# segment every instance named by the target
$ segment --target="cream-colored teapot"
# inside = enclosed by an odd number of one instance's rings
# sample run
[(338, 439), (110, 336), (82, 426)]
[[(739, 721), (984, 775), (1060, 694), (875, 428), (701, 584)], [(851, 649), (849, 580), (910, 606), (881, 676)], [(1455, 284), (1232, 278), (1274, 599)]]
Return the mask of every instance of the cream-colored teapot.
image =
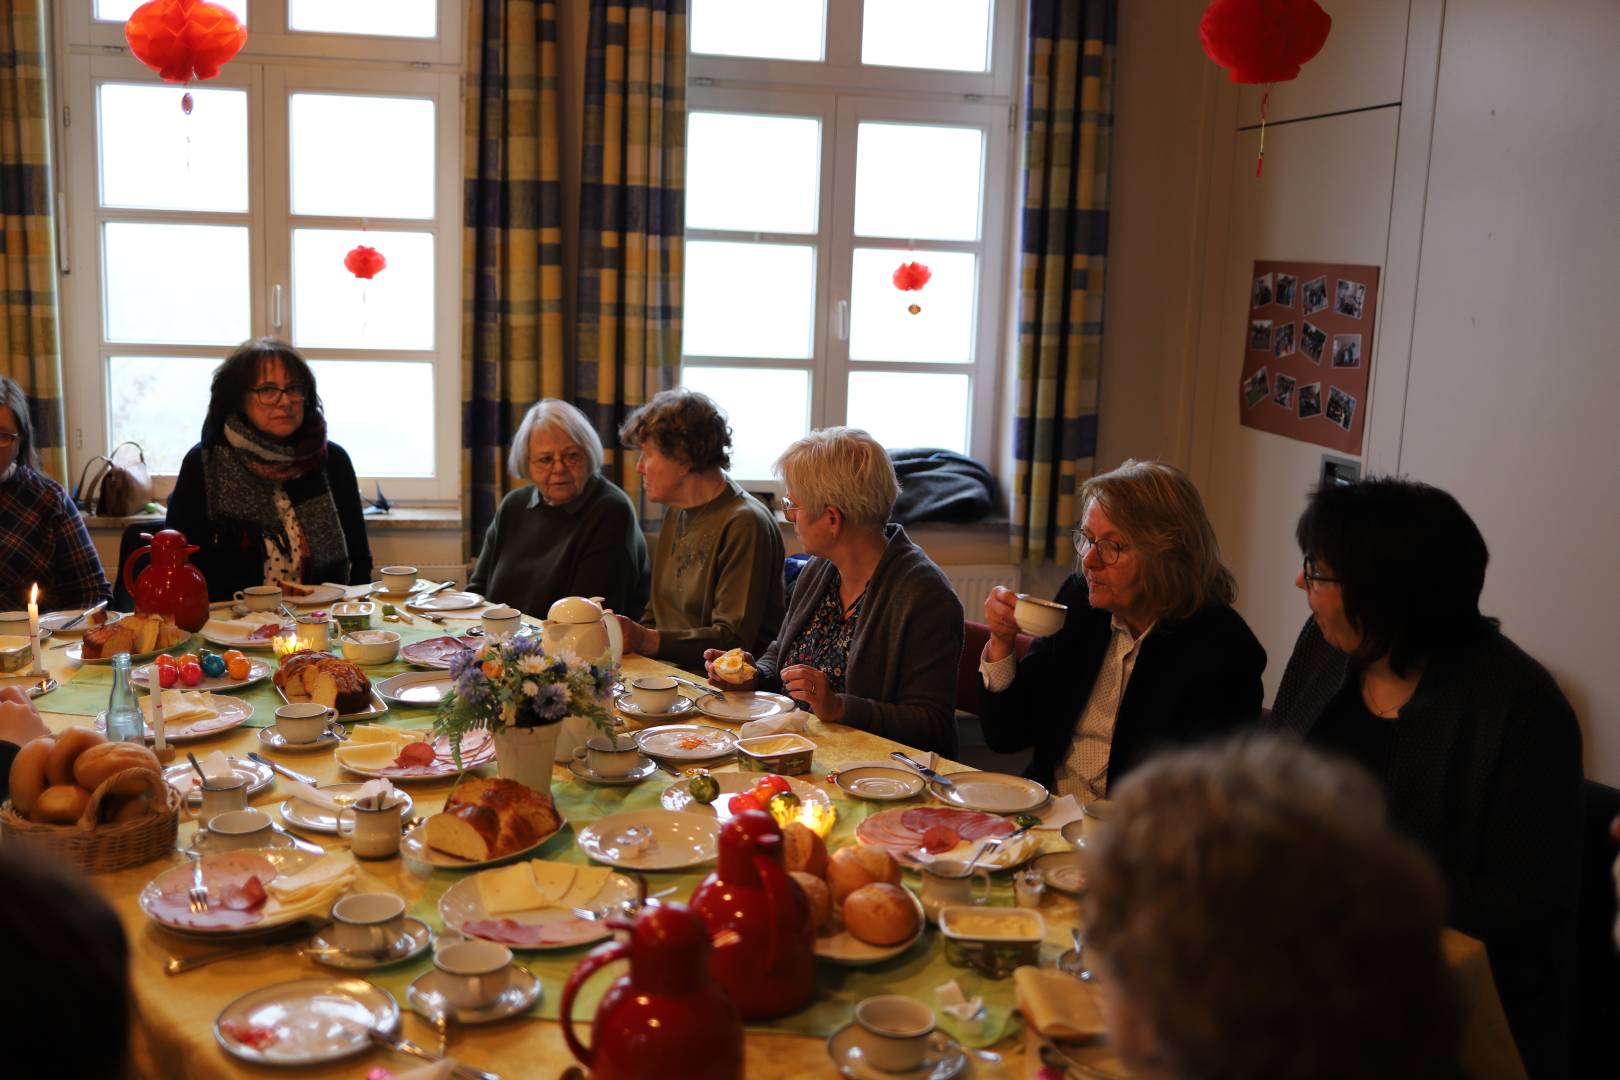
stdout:
[(603, 664), (616, 672), (622, 659), (623, 641), (618, 621), (611, 611), (603, 608), (603, 597), (588, 598), (575, 596), (559, 599), (552, 604), (541, 626), (543, 648), (547, 654), (554, 655), (566, 650), (583, 662)]

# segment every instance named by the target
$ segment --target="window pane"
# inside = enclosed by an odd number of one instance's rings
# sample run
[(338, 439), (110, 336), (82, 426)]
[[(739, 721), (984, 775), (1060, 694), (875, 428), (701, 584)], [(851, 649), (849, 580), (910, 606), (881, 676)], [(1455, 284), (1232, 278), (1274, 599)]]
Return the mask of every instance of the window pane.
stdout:
[(690, 15), (690, 49), (691, 53), (809, 61), (820, 61), (823, 57), (825, 0), (692, 0)]
[(104, 227), (104, 304), (107, 340), (187, 344), (236, 345), (250, 336), (250, 271), (247, 227), (132, 223), (107, 223)]
[(981, 72), (989, 70), (991, 0), (864, 0), (862, 62), (871, 65)]
[[(853, 258), (849, 347), (851, 360), (968, 363), (974, 358), (976, 256), (968, 253), (902, 251), (891, 249), (856, 249)], [(922, 290), (900, 291), (893, 283), (893, 275), (899, 264), (918, 261), (929, 268), (932, 275)], [(914, 315), (908, 309), (914, 304), (921, 309)]]
[[(311, 362), (327, 419), (330, 437), (349, 453), (358, 475), (386, 477), (434, 476), (435, 421), (433, 363), (422, 361), (343, 361), (319, 360)], [(409, 437), (403, 437), (400, 418), (409, 416)]]
[(686, 227), (762, 232), (814, 233), (817, 227), (821, 123), (815, 118), (695, 112), (690, 115), (687, 154)]
[(194, 110), (187, 116), (179, 106), (184, 89), (167, 85), (107, 83), (98, 88), (101, 200), (103, 206), (238, 212), (248, 211), (247, 92), (234, 89), (193, 89)]
[(435, 108), (432, 99), (294, 93), (289, 102), (292, 213), (384, 218), (430, 219), (434, 214)]
[[(132, 13), (147, 0), (95, 0), (94, 15), (96, 20), (125, 22)], [(235, 15), (245, 26), (247, 23), (247, 0), (213, 0)]]
[(789, 444), (809, 431), (810, 409), (810, 373), (805, 371), (753, 368), (684, 366), (681, 374), (683, 385), (711, 396), (727, 414), (733, 435), (731, 474), (748, 479), (771, 478), (773, 462)]
[[(922, 447), (947, 449), (960, 453), (968, 452), (968, 433), (970, 380), (967, 375), (878, 372), (857, 372), (850, 375), (847, 413), (849, 426), (865, 429), (889, 449)], [(895, 408), (896, 402), (904, 402), (905, 408)]]
[(909, 125), (893, 123), (862, 122), (858, 129), (856, 180), (855, 231), (857, 235), (915, 239), (978, 240), (984, 139), (979, 128)]
[(437, 0), (288, 0), (288, 25), (291, 30), (381, 36), (431, 38), (437, 35)]
[[(293, 231), (292, 321), (295, 344), (305, 347), (430, 349), (434, 347), (434, 239), (431, 233), (297, 229)], [(371, 279), (356, 278), (344, 265), (345, 255), (358, 244), (373, 247), (387, 260), (387, 267)]]
[(177, 474), (185, 453), (199, 440), (210, 397), (210, 379), (224, 357), (196, 358), (111, 356), (108, 361), (109, 449), (131, 439), (141, 445), (149, 470), (155, 474)]
[(811, 246), (689, 241), (686, 246), (683, 354), (691, 356), (725, 356), (800, 359), (810, 358), (813, 338), (815, 255)]

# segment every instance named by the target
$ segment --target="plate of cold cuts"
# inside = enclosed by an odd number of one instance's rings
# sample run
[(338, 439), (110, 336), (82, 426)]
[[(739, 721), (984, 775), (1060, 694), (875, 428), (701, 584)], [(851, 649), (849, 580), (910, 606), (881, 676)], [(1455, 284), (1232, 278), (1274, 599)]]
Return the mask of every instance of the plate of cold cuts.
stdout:
[(400, 650), (400, 657), (415, 666), (448, 670), (452, 658), (461, 653), (478, 647), (484, 642), (481, 637), (444, 635), (408, 644)]
[[(904, 865), (914, 868), (935, 858), (970, 859), (991, 839), (1010, 835), (1018, 828), (1011, 819), (981, 812), (932, 806), (891, 809), (868, 817), (856, 827), (859, 842), (882, 847)], [(1026, 832), (1012, 842), (993, 848), (984, 854), (979, 864), (994, 869), (1010, 869), (1023, 861), (1038, 849), (1038, 843)]]

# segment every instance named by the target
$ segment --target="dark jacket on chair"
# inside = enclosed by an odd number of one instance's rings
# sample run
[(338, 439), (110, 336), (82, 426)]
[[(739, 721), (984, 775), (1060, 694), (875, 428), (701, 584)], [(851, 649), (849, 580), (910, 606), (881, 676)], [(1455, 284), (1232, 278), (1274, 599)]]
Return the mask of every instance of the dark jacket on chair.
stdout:
[[(1484, 940), (1505, 1010), (1531, 1078), (1566, 1075), (1573, 978), (1573, 941), (1580, 861), (1582, 755), (1580, 730), (1574, 713), (1547, 670), (1493, 628), (1470, 647), (1429, 663), (1413, 696), (1393, 722), (1382, 781), (1393, 826), (1422, 845), (1434, 858), (1448, 882), (1451, 926)], [(1301, 632), (1279, 688), (1271, 724), (1311, 739), (1315, 724), (1357, 671), (1350, 658), (1326, 642), (1313, 619)]]
[[(1158, 749), (1183, 746), (1216, 737), (1258, 720), (1263, 694), (1262, 679), (1266, 653), (1241, 616), (1226, 604), (1205, 607), (1187, 619), (1156, 624), (1143, 642), (1116, 715), (1107, 773), (1110, 788)], [(1055, 599), (1069, 608), (1064, 626), (1054, 635), (1038, 638), (1017, 665), (1015, 681), (1001, 692), (981, 691), (980, 710), (985, 741), (996, 752), (1009, 753), (1033, 746), (1036, 750), (1027, 775), (1051, 788), (1056, 770), (1068, 754), (1112, 636), (1111, 613), (1090, 607), (1085, 579), (1076, 573), (1065, 582)]]

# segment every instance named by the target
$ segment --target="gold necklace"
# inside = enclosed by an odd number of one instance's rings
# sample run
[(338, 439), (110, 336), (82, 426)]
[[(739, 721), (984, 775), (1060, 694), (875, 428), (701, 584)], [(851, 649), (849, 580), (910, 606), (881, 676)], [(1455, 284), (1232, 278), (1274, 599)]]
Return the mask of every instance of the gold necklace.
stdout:
[(1399, 690), (1396, 695), (1399, 699), (1392, 705), (1381, 704), (1373, 692), (1374, 687), (1367, 673), (1363, 672), (1361, 676), (1361, 689), (1364, 704), (1376, 715), (1382, 718), (1391, 719), (1398, 717), (1400, 708), (1410, 699), (1410, 692), (1401, 698)]

